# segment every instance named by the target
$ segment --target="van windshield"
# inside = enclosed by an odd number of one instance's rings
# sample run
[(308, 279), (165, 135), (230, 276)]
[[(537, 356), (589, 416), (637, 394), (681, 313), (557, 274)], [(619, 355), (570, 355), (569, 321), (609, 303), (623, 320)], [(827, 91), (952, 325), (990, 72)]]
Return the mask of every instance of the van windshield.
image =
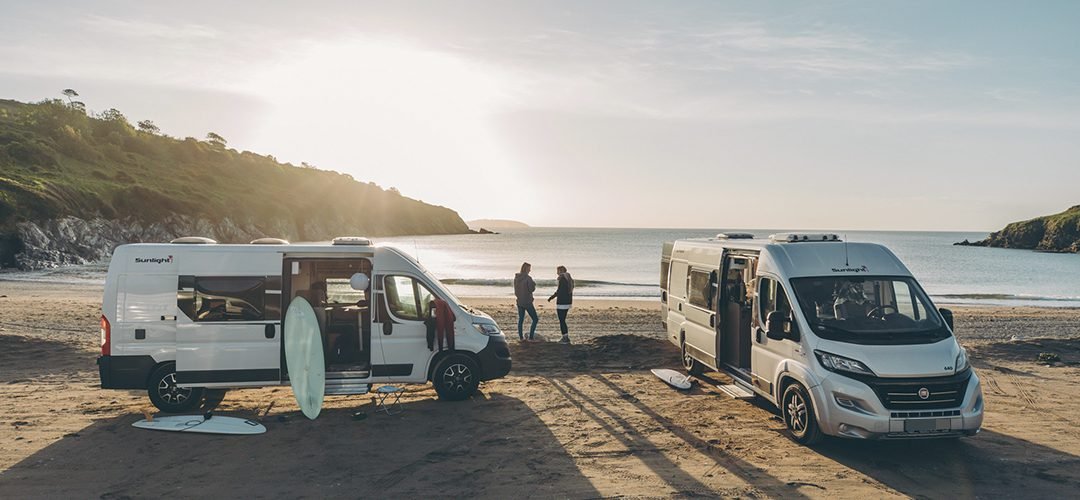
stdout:
[(844, 276), (830, 277), (796, 278), (792, 283), (797, 300), (812, 330), (819, 336), (826, 339), (858, 343), (888, 343), (935, 342), (949, 335), (938, 313), (930, 307), (930, 302), (914, 279), (907, 277)]

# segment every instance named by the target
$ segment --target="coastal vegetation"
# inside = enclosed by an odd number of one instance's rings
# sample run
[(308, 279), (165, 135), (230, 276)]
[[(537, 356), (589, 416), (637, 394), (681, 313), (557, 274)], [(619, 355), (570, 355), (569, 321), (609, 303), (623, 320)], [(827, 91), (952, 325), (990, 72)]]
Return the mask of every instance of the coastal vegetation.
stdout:
[(975, 242), (963, 241), (956, 245), (979, 246), (1005, 248), (1026, 249), (1055, 252), (1076, 253), (1080, 252), (1080, 205), (1076, 205), (1060, 213), (1012, 223), (1001, 230), (990, 234), (988, 238)]
[[(116, 108), (89, 114), (73, 89), (63, 90), (64, 99), (52, 99), (30, 104), (0, 99), (0, 266), (38, 267), (52, 263), (77, 263), (108, 255), (112, 249), (82, 252), (86, 254), (67, 259), (63, 246), (52, 240), (64, 237), (64, 232), (93, 231), (104, 224), (119, 234), (97, 243), (113, 245), (146, 237), (169, 237), (198, 229), (223, 242), (246, 242), (252, 237), (269, 236), (301, 241), (323, 240), (341, 234), (388, 235), (469, 233), (468, 227), (455, 211), (402, 196), (396, 189), (356, 180), (348, 174), (277, 161), (273, 156), (231, 149), (222, 135), (210, 131), (204, 140), (188, 137), (181, 139), (163, 135), (151, 119), (132, 123)], [(20, 254), (31, 255), (44, 238), (50, 248), (38, 258), (20, 261)], [(95, 234), (78, 234), (93, 240)], [(372, 164), (371, 169), (390, 167)]]

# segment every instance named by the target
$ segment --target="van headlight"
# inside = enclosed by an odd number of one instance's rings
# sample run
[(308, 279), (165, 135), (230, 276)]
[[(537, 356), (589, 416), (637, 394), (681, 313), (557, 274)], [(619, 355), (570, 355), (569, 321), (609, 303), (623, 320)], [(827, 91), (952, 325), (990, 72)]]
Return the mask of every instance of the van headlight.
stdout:
[(496, 335), (501, 334), (501, 331), (497, 325), (492, 323), (473, 323), (474, 328), (480, 333), (484, 335)]
[(866, 365), (859, 361), (837, 355), (822, 351), (815, 350), (814, 352), (822, 366), (831, 371), (838, 372), (848, 372), (858, 374), (874, 376), (875, 375)]
[(968, 358), (966, 354), (966, 350), (963, 348), (961, 348), (959, 353), (956, 358), (954, 362), (954, 373), (958, 373), (968, 368), (969, 364)]

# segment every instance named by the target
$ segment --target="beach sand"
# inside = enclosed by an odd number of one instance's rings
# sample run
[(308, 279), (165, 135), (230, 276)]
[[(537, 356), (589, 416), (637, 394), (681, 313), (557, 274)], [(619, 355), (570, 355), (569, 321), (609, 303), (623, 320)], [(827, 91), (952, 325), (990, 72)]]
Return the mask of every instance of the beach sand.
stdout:
[[(648, 373), (650, 367), (678, 368), (678, 350), (664, 339), (655, 302), (578, 300), (569, 317), (573, 346), (559, 345), (554, 308), (541, 302), (540, 343), (516, 343), (516, 312), (508, 299), (472, 299), (466, 301), (492, 314), (512, 339), (514, 368), (509, 377), (484, 384), (475, 399), (456, 403), (438, 402), (429, 386), (409, 386), (400, 416), (373, 414), (368, 396), (331, 396), (317, 421), (302, 418), (287, 387), (229, 391), (216, 413), (261, 419), (269, 431), (261, 436), (210, 436), (142, 431), (129, 426), (152, 407), (143, 392), (99, 390), (96, 366), (101, 287), (0, 281), (0, 492), (5, 498), (54, 497), (415, 497), (652, 497), (713, 496), (816, 497), (1073, 497), (1080, 482), (1080, 309), (954, 307), (958, 333), (981, 377), (988, 410), (982, 433), (973, 438), (940, 442), (860, 442), (829, 440), (814, 449), (798, 446), (784, 435), (783, 424), (767, 403), (730, 400), (714, 388), (727, 377), (714, 373), (698, 379), (691, 391), (680, 394)], [(1039, 352), (1056, 352), (1063, 362), (1050, 366), (1035, 362)], [(351, 414), (366, 409), (367, 419), (356, 421)]]

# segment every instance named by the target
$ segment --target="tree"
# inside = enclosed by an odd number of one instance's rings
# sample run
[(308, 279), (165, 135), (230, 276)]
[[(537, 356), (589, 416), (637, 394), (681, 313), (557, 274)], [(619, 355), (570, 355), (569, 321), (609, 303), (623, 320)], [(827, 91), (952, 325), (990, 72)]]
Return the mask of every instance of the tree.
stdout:
[(73, 97), (79, 97), (79, 94), (73, 89), (70, 88), (62, 90), (62, 94), (67, 97), (69, 101), (69, 105), (73, 105)]
[(118, 110), (114, 108), (110, 108), (101, 113), (100, 118), (109, 121), (120, 121), (127, 122), (126, 117)]
[(226, 139), (219, 135), (213, 132), (208, 132), (206, 136), (207, 141), (215, 146), (224, 147), (227, 143)]
[(142, 120), (137, 123), (140, 131), (156, 135), (160, 131), (159, 127), (154, 124), (151, 120)]

